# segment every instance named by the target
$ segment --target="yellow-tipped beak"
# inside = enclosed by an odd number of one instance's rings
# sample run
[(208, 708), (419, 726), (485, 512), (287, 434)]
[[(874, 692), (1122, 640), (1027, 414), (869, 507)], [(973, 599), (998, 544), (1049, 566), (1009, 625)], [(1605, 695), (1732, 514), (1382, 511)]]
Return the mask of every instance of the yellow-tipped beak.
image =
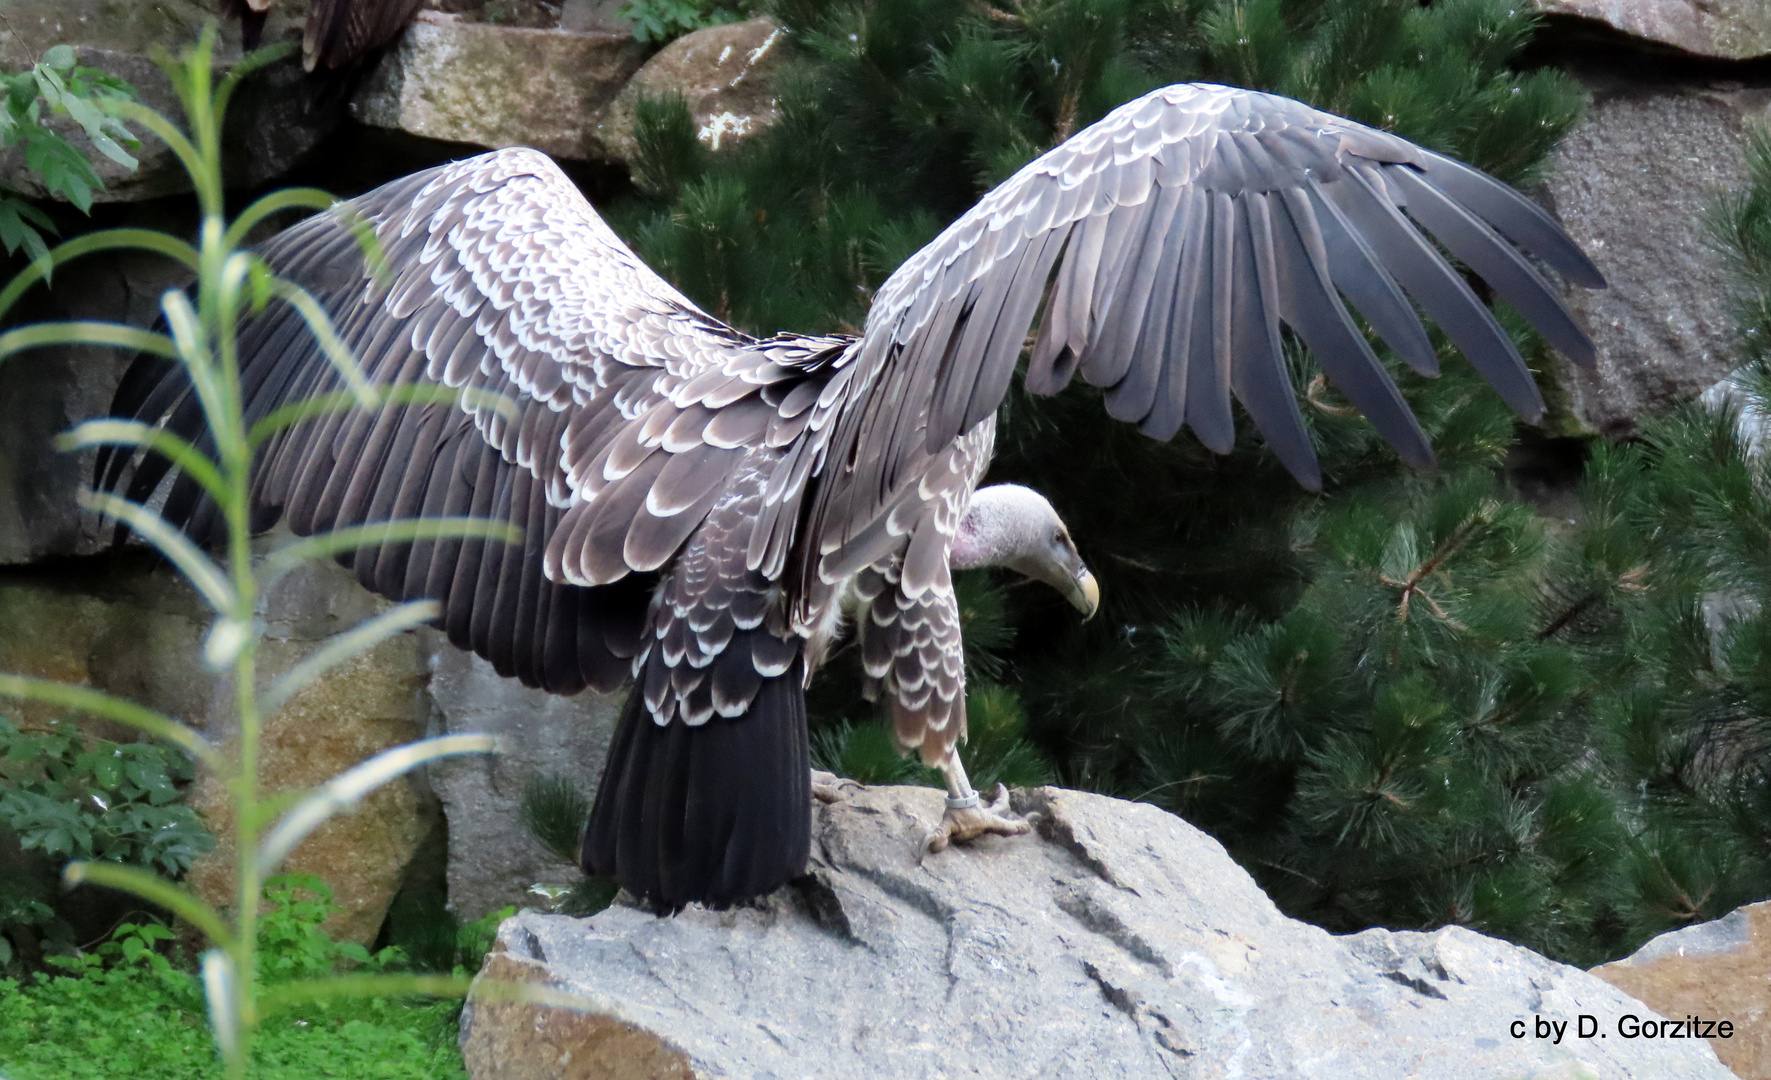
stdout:
[(1085, 621), (1093, 616), (1098, 610), (1100, 599), (1100, 590), (1095, 577), (1085, 568), (1075, 580), (1073, 587), (1067, 591), (1068, 598), (1083, 614)]

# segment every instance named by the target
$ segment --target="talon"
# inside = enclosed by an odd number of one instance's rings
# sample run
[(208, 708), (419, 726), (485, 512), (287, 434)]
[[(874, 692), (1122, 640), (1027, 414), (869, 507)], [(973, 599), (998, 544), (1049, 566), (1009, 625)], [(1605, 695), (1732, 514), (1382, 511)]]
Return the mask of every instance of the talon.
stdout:
[(811, 795), (820, 802), (828, 805), (844, 801), (850, 790), (859, 790), (863, 785), (852, 779), (838, 776), (830, 772), (814, 769), (810, 771)]
[(939, 826), (925, 837), (924, 846), (928, 853), (939, 853), (953, 843), (965, 843), (985, 835), (1015, 836), (1031, 832), (1034, 819), (1014, 817), (1009, 811), (1010, 797), (1005, 785), (999, 784), (989, 805), (979, 805), (973, 798), (973, 805), (956, 807), (949, 805)]

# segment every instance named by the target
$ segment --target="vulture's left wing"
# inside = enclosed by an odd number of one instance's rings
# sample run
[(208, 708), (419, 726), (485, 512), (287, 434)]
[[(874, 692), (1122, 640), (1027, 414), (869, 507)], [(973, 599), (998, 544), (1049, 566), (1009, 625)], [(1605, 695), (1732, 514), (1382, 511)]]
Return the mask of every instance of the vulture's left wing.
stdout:
[[(523, 531), (522, 545), (445, 539), (362, 548), (348, 557), (365, 586), (393, 599), (437, 598), (449, 636), (531, 683), (565, 691), (590, 683), (607, 688), (625, 673), (646, 595), (584, 594), (665, 565), (705, 515), (749, 445), (763, 436), (782, 395), (793, 371), (775, 362), (775, 354), (702, 312), (643, 264), (612, 232), (559, 169), (537, 151), (510, 148), (416, 174), (354, 199), (349, 207), (377, 233), (389, 270), (373, 276), (341, 210), (315, 215), (265, 242), (259, 254), (324, 308), (372, 386), (449, 387), (473, 392), (459, 400), (333, 411), (279, 431), (260, 446), (251, 483), (255, 525), (262, 530), (284, 517), (298, 535), (414, 517), (469, 516), (505, 522)], [(241, 391), (249, 425), (287, 407), (344, 392), (344, 382), (293, 307), (274, 303), (240, 329)], [(220, 539), (216, 510), (189, 475), (167, 479), (172, 463), (150, 454), (138, 462), (107, 455), (100, 459), (98, 485), (141, 503), (163, 493), (162, 516), (204, 542)], [(204, 435), (204, 416), (182, 367), (145, 355), (133, 366), (113, 402), (113, 413), (157, 424), (194, 441)]]
[(1227, 453), (1233, 441), (1231, 398), (1239, 399), (1280, 459), (1302, 484), (1319, 487), (1319, 471), (1282, 358), (1279, 325), (1292, 326), (1334, 382), (1411, 465), (1429, 466), (1433, 452), (1400, 393), (1349, 314), (1347, 300), (1416, 371), (1436, 373), (1435, 355), (1410, 299), (1426, 311), (1512, 406), (1533, 421), (1544, 407), (1531, 373), (1494, 317), (1423, 230), (1481, 277), (1567, 356), (1590, 367), (1594, 348), (1530, 255), (1578, 285), (1604, 287), (1599, 271), (1545, 211), (1492, 177), (1393, 136), (1274, 95), (1196, 83), (1167, 87), (1128, 104), (1019, 171), (893, 274), (876, 296), (861, 349), (825, 393), (841, 412), (821, 460), (801, 586), (870, 563), (903, 537), (879, 526), (883, 516), (910, 517), (901, 505), (933, 454), (994, 412), (1004, 398), (1032, 319), (1044, 300), (1044, 315), (1026, 379), (1034, 393), (1056, 393), (1076, 374), (1105, 390), (1108, 413), (1166, 441), (1187, 424), (1211, 450)]

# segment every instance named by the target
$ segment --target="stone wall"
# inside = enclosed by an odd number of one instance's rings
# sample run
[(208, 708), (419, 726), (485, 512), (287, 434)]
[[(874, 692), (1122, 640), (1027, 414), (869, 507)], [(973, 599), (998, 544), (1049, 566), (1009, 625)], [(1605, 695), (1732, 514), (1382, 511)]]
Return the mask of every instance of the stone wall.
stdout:
[(1755, 125), (1771, 124), (1771, 72), (1759, 86), (1740, 81), (1732, 65), (1717, 71), (1698, 64), (1645, 64), (1636, 73), (1626, 70), (1634, 57), (1621, 46), (1611, 45), (1612, 54), (1569, 65), (1593, 96), (1586, 117), (1557, 150), (1546, 191), (1552, 208), (1609, 279), (1609, 290), (1570, 290), (1570, 306), (1592, 334), (1600, 354), (1596, 374), (1564, 364), (1551, 374), (1559, 392), (1551, 395), (1564, 411), (1556, 420), (1566, 434), (1632, 435), (1637, 421), (1695, 397), (1738, 364), (1739, 345), (1730, 311), (1730, 276), (1704, 225), (1704, 214), (1720, 193), (1737, 189), (1744, 179), (1747, 132)]
[[(408, 865), (432, 832), (446, 829), (450, 900), (463, 920), (525, 900), (530, 884), (572, 879), (572, 868), (558, 865), (523, 831), (517, 810), (523, 786), (533, 775), (560, 774), (593, 792), (613, 722), (615, 702), (591, 692), (560, 699), (499, 678), (484, 661), (453, 648), (431, 631), (399, 635), (327, 672), (264, 723), (261, 756), (265, 794), (310, 789), (381, 751), (433, 734), (480, 731), (499, 734), (506, 752), (493, 759), (460, 759), (380, 788), (356, 810), (333, 819), (297, 849), (283, 869), (323, 878), (344, 908), (329, 928), (341, 939), (372, 942), (397, 891), (416, 870)], [(231, 737), (231, 690), (200, 667), (199, 657), (210, 614), (184, 582), (145, 551), (129, 550), (118, 556), (72, 559), (0, 570), (0, 670), (88, 685), (140, 702), (192, 725), (226, 746)], [(329, 562), (290, 573), (264, 599), (259, 671), (265, 687), (331, 637), (387, 607)], [(214, 904), (227, 904), (232, 896), (231, 808), (219, 778), (203, 774), (191, 799), (221, 843), (189, 872), (191, 887)], [(4, 704), (0, 709), (31, 729), (60, 715), (48, 706)], [(132, 731), (88, 721), (93, 735), (129, 742)]]

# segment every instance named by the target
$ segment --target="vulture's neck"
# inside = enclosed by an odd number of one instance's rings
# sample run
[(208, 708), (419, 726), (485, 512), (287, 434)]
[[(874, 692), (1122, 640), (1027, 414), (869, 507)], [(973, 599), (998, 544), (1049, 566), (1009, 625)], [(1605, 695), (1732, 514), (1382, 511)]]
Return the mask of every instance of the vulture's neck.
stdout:
[(975, 491), (950, 549), (950, 567), (955, 570), (1008, 565), (1020, 557), (1037, 550), (1057, 517), (1049, 502), (1035, 491), (1018, 485), (1002, 484)]

